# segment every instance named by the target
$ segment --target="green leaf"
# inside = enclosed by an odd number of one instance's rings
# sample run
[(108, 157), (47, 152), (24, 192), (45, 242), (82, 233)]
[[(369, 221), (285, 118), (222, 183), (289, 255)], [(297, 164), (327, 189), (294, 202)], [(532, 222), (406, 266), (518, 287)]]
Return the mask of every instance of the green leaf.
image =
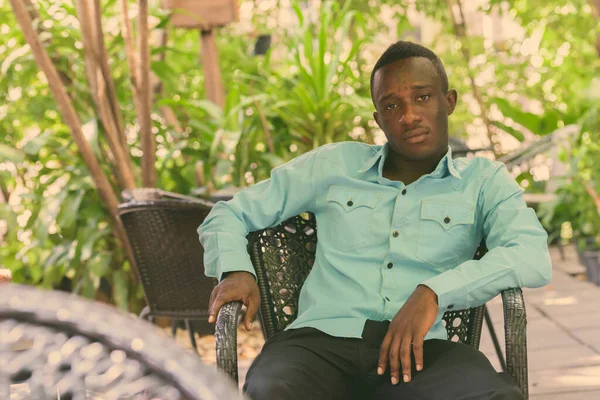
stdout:
[(159, 22), (153, 29), (162, 29), (166, 27), (170, 20), (171, 15), (170, 13), (166, 15), (165, 15), (161, 18)]
[(263, 155), (262, 153), (262, 158), (268, 162), (271, 168), (275, 168), (282, 165), (286, 162), (285, 160), (273, 154), (269, 153), (264, 153)]
[(38, 155), (41, 149), (48, 144), (51, 139), (52, 133), (50, 130), (48, 130), (36, 136), (30, 140), (23, 146), (23, 150), (26, 154), (31, 155)]
[(100, 278), (105, 276), (108, 272), (110, 268), (110, 264), (112, 260), (112, 254), (107, 251), (102, 251), (97, 253), (88, 261), (87, 266), (93, 275)]
[[(0, 203), (0, 220), (6, 221), (7, 225), (7, 235), (3, 240), (10, 241), (17, 241), (17, 232), (19, 227), (17, 221), (17, 215), (13, 211), (11, 207), (8, 203)], [(2, 263), (0, 259), (0, 265)]]
[(128, 309), (128, 300), (129, 292), (127, 282), (128, 278), (125, 272), (120, 270), (116, 270), (112, 275), (113, 279), (113, 297), (116, 303), (118, 308), (127, 311)]
[(511, 135), (520, 142), (523, 142), (525, 138), (523, 133), (498, 121), (490, 121), (492, 125), (493, 125)]
[(504, 116), (511, 118), (515, 122), (521, 125), (530, 131), (535, 134), (541, 134), (540, 124), (542, 117), (536, 115), (528, 112), (525, 112), (516, 107), (512, 105), (505, 99), (496, 97), (493, 101), (494, 104), (496, 104)]
[(161, 81), (166, 83), (173, 84), (177, 76), (174, 70), (165, 62), (156, 61), (151, 63), (151, 69), (157, 76)]
[(81, 203), (84, 196), (85, 192), (84, 190), (78, 190), (69, 194), (63, 203), (62, 203), (60, 211), (57, 217), (57, 224), (64, 230), (69, 230), (75, 224)]
[(0, 163), (7, 161), (11, 162), (15, 164), (19, 164), (23, 162), (25, 157), (25, 153), (19, 149), (0, 143)]
[(207, 112), (213, 119), (220, 120), (223, 116), (223, 112), (217, 105), (212, 102), (208, 100), (193, 100), (188, 103), (192, 106), (203, 110)]
[(84, 237), (82, 238), (81, 251), (81, 255), (80, 259), (82, 263), (86, 262), (92, 255), (94, 246), (97, 240), (108, 235), (109, 231), (107, 230), (93, 230), (93, 228), (86, 231), (89, 233)]

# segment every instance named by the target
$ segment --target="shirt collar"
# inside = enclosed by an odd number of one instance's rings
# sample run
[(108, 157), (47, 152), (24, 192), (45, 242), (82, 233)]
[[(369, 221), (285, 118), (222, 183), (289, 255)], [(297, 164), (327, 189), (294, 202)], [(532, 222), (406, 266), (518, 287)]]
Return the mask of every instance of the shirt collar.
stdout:
[[(434, 171), (429, 175), (434, 176), (444, 176), (446, 170), (453, 176), (458, 179), (462, 179), (462, 177), (456, 168), (452, 156), (452, 150), (450, 146), (448, 146), (448, 150)], [(381, 160), (385, 160), (389, 152), (389, 144), (387, 141), (373, 156), (369, 158), (358, 172), (363, 173), (369, 170)], [(383, 163), (379, 163), (379, 170), (383, 169)]]

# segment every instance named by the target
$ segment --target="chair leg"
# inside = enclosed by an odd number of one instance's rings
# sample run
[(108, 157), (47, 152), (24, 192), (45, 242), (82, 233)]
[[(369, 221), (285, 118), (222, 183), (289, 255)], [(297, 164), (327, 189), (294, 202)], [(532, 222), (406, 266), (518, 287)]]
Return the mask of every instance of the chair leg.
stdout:
[(190, 337), (190, 339), (192, 346), (197, 353), (197, 346), (195, 338), (195, 333), (192, 325), (189, 320), (190, 319), (185, 319), (185, 325), (187, 330), (188, 330)]
[(172, 336), (175, 337), (176, 337), (177, 328), (178, 322), (178, 320), (174, 319), (171, 320), (171, 324)]
[(140, 319), (149, 320), (150, 314), (150, 310), (148, 306), (145, 306), (140, 313), (139, 316)]
[(501, 365), (502, 371), (506, 371), (507, 367), (506, 366), (506, 362), (499, 343), (496, 333), (494, 328), (488, 311), (487, 306), (484, 306), (484, 316), (486, 324), (490, 333), (495, 350)]

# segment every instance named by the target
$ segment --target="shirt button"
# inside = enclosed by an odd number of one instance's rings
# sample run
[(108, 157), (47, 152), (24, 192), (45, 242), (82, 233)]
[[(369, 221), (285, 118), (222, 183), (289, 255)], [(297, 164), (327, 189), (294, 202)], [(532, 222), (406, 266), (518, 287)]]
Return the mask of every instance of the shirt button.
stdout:
[(347, 204), (349, 207), (353, 206), (353, 201), (351, 200), (347, 202)]
[(387, 297), (385, 297), (385, 300), (389, 302), (391, 300)]
[(447, 306), (447, 309), (452, 309), (455, 307), (453, 306), (455, 305), (451, 304)]
[(387, 268), (390, 269), (393, 267), (393, 262), (392, 264), (391, 262), (387, 264)]
[(451, 219), (448, 217), (447, 216), (444, 220), (444, 221), (446, 224), (450, 223)]
[(394, 239), (395, 238), (399, 236), (399, 232), (396, 230), (395, 230), (392, 235), (393, 235)]
[(401, 195), (406, 195), (407, 191), (406, 189), (403, 189), (401, 193), (403, 194)]

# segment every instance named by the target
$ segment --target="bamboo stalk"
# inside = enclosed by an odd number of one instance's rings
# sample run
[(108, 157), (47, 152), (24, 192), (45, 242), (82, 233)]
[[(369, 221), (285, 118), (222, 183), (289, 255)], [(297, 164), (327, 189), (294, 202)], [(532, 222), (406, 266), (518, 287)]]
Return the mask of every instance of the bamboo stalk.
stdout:
[(150, 53), (148, 37), (149, 36), (148, 21), (148, 0), (138, 0), (138, 41), (139, 61), (137, 77), (139, 79), (138, 84), (138, 89), (140, 112), (138, 115), (140, 130), (141, 145), (143, 153), (142, 158), (142, 178), (144, 187), (155, 187), (156, 183), (155, 152), (155, 145), (153, 135), (151, 131), (151, 118), (150, 113), (152, 105), (150, 85)]
[(275, 149), (273, 140), (272, 136), (265, 114), (257, 100), (254, 100), (254, 104), (259, 114), (260, 119), (265, 135), (269, 150), (273, 155), (275, 153)]
[[(165, 120), (166, 124), (171, 126), (177, 133), (182, 134), (183, 130), (179, 121), (178, 120), (176, 115), (172, 108), (166, 105), (162, 106), (158, 109)], [(161, 33), (160, 45), (163, 49), (158, 56), (158, 62), (165, 62), (166, 53), (164, 49), (167, 45), (168, 41), (168, 33), (166, 29), (163, 29)], [(157, 83), (152, 85), (154, 94), (164, 96), (164, 86), (161, 81), (157, 79)]]
[(132, 97), (136, 114), (139, 118), (141, 111), (138, 90), (139, 80), (137, 76), (138, 72), (137, 67), (137, 58), (132, 33), (133, 31), (129, 15), (127, 0), (119, 0), (121, 11), (121, 33), (124, 40), (128, 64), (130, 71), (130, 78), (132, 85)]
[[(117, 209), (118, 203), (117, 198), (90, 145), (86, 140), (81, 129), (81, 124), (71, 101), (62, 82), (59, 77), (58, 73), (35, 31), (29, 14), (22, 0), (9, 0), (15, 16), (30, 47), (40, 69), (44, 74), (57, 102), (58, 108), (76, 143), (93, 181), (110, 215), (116, 235), (124, 247), (128, 249), (125, 231), (117, 215)], [(130, 251), (128, 253), (133, 263)]]
[[(131, 20), (130, 22), (127, 0), (119, 0), (121, 8), (121, 32), (124, 40), (127, 58), (130, 71), (131, 80), (133, 84), (134, 92), (136, 92), (138, 87), (137, 70), (137, 63), (134, 42), (133, 43)], [(134, 96), (134, 101), (138, 99)]]
[[(111, 107), (113, 118), (116, 124), (118, 135), (122, 142), (123, 148), (127, 149), (127, 144), (124, 132), (123, 117), (117, 100), (115, 87), (108, 63), (108, 56), (106, 50), (102, 25), (100, 0), (94, 0), (93, 5), (93, 24), (95, 28), (95, 49), (97, 50), (98, 62), (102, 71), (102, 75), (107, 85), (106, 90), (108, 100)], [(127, 154), (128, 158), (130, 158), (128, 152)]]
[[(466, 25), (461, 0), (448, 0), (450, 15), (453, 23), (454, 33), (458, 37), (461, 44), (461, 51), (467, 67), (467, 71), (473, 94), (480, 108), (481, 116), (485, 126), (488, 139), (493, 148), (494, 154), (497, 159), (497, 152), (496, 147), (497, 141), (494, 136), (492, 130), (492, 125), (489, 118), (487, 107), (483, 99), (479, 88), (476, 84), (474, 74), (470, 67), (471, 57), (470, 50), (467, 42)], [(460, 17), (460, 22), (452, 9), (452, 5), (456, 5), (458, 9)]]
[(95, 45), (98, 31), (101, 31), (101, 27), (95, 26), (90, 2), (87, 0), (77, 0), (77, 11), (80, 22), (84, 47), (84, 53), (86, 68), (86, 72), (90, 81), (94, 102), (101, 121), (104, 128), (105, 135), (114, 159), (115, 164), (120, 185), (122, 189), (131, 189), (135, 188), (135, 180), (133, 174), (132, 163), (128, 152), (121, 139), (118, 131), (118, 127), (111, 109), (110, 100), (106, 97), (107, 85), (101, 70), (101, 65), (98, 63), (100, 50)]

